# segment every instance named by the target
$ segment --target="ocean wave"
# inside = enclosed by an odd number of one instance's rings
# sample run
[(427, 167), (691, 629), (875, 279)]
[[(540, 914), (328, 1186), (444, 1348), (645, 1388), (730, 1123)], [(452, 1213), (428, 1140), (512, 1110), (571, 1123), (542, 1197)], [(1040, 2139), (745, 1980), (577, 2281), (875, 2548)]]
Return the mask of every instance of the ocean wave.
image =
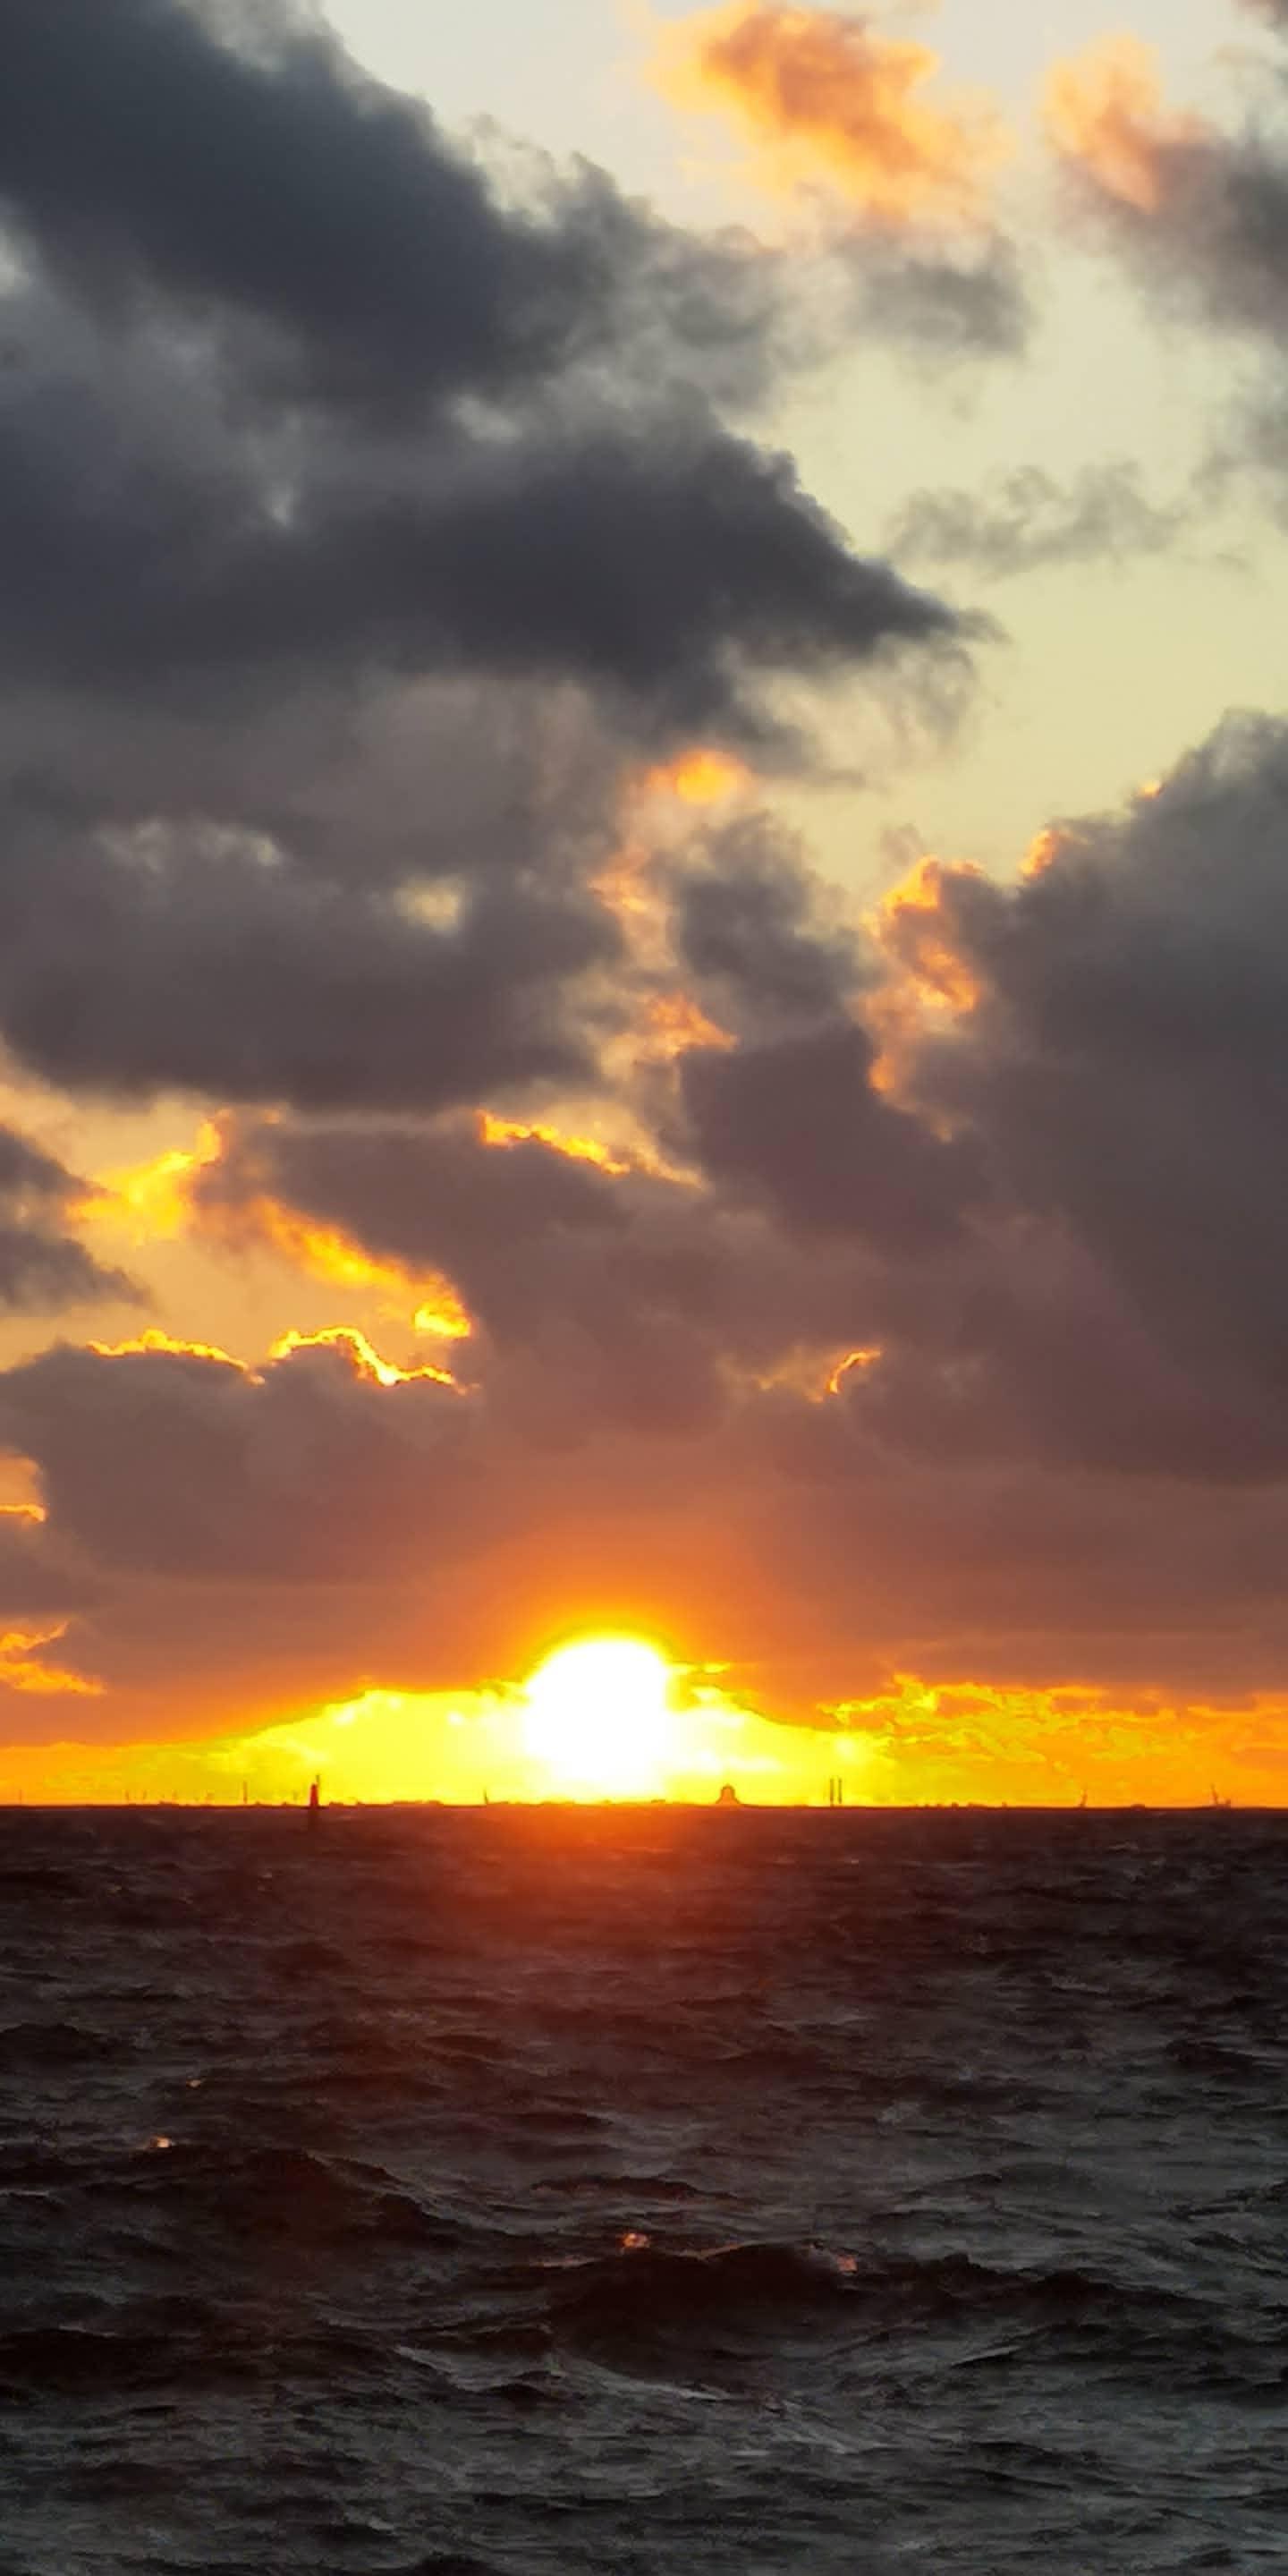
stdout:
[(560, 2336), (588, 2350), (627, 2353), (634, 2344), (649, 2349), (660, 2338), (710, 2343), (724, 2332), (773, 2338), (788, 2323), (830, 2320), (853, 2298), (855, 2286), (850, 2258), (809, 2246), (746, 2243), (693, 2251), (662, 2251), (644, 2242), (599, 2261), (576, 2262), (548, 2280), (546, 2297)]
[(14, 2328), (0, 2335), (0, 2394), (14, 2400), (53, 2390), (67, 2395), (80, 2391), (109, 2393), (140, 2387), (168, 2377), (169, 2349), (166, 2340), (152, 2333), (106, 2332), (83, 2326), (44, 2325)]
[(79, 2067), (129, 2049), (133, 2043), (128, 2039), (116, 2039), (73, 2022), (55, 2020), (44, 2022), (33, 2020), (0, 2026), (0, 2073), (20, 2071), (25, 2068), (54, 2069), (65, 2066)]
[(318, 1849), (289, 1815), (0, 1816), (0, 1879), (12, 2000), (0, 2036), (0, 2390), (8, 2437), (0, 2561), (27, 2576), (545, 2576), (846, 2576), (933, 2565), (937, 2576), (1022, 2576), (1039, 2555), (1053, 2576), (1280, 2565), (1284, 2539), (1273, 2433), (1288, 2385), (1288, 2306), (1282, 2287), (1288, 1836), (1277, 1821), (1151, 1822), (1160, 1865), (1128, 1866), (1110, 1827), (1026, 1819), (749, 1816), (734, 1836), (682, 1815), (649, 1819), (646, 1865), (630, 1818), (550, 1813), (351, 1818)]

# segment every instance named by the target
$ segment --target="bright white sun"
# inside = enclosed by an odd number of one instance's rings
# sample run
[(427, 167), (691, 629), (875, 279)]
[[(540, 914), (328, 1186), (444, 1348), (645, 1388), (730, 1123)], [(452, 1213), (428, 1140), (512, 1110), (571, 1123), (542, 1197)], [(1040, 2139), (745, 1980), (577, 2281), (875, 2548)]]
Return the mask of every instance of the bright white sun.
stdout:
[(560, 1648), (537, 1669), (526, 1685), (525, 1747), (545, 1765), (562, 1787), (592, 1795), (647, 1795), (659, 1792), (672, 1746), (673, 1722), (669, 1699), (671, 1671), (663, 1656), (643, 1641), (628, 1637), (592, 1637)]

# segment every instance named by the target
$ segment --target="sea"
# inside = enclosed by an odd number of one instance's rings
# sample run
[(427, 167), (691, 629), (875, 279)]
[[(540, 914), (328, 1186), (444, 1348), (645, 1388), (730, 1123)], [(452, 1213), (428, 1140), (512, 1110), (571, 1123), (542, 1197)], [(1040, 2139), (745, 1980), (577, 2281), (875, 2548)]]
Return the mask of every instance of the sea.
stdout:
[(492, 1809), (122, 1811), (0, 1813), (0, 2576), (832, 2576), (1288, 2570), (1288, 1817), (1207, 1814)]

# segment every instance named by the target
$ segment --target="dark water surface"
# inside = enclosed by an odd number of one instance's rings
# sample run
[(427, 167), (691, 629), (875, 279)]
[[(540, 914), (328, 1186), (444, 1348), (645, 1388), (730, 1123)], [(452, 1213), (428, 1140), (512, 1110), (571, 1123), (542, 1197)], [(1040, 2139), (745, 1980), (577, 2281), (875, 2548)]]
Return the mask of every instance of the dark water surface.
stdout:
[(1288, 2567), (1288, 1819), (440, 1810), (303, 1817), (254, 1812), (0, 1816), (0, 2569), (4, 2576), (342, 2576), (600, 2571), (933, 2571), (933, 2576)]

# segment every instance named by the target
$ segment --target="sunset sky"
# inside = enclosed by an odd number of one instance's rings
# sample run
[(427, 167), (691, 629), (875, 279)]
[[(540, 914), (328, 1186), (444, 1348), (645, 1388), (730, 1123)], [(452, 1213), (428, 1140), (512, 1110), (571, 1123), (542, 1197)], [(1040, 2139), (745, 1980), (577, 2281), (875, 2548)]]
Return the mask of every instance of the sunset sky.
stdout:
[[(331, 1797), (658, 1795), (894, 1800), (1288, 1800), (1288, 0), (1137, 0), (1126, 19), (1076, 0), (953, 0), (874, 11), (621, 0), (0, 0), (0, 1452), (0, 1798), (298, 1796), (317, 1771)], [(603, 1636), (647, 1645), (652, 1663), (560, 1666), (560, 1707), (528, 1681), (558, 1648)]]

